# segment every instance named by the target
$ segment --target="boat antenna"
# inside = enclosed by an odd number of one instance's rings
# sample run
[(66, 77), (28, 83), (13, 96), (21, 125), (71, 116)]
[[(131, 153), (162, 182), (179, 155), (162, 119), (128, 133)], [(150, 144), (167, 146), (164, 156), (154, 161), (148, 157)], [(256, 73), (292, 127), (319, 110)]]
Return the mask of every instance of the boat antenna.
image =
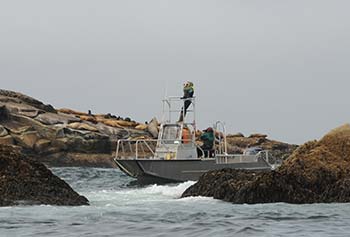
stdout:
[(165, 112), (165, 100), (169, 99), (168, 98), (168, 89), (169, 83), (168, 78), (165, 82), (165, 92), (163, 102), (163, 106), (162, 104), (163, 108), (163, 111), (161, 121), (164, 122), (165, 122), (165, 115), (166, 117)]

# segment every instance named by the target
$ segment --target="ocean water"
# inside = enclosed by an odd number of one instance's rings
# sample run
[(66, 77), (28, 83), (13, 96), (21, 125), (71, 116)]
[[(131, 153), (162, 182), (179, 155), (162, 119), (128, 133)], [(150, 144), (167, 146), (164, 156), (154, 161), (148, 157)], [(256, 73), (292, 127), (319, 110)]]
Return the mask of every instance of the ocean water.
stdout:
[(293, 205), (281, 203), (273, 204), (245, 205), (235, 205), (210, 198), (200, 197), (180, 199), (182, 192), (194, 182), (167, 185), (136, 186), (133, 180), (116, 169), (76, 168), (53, 168), (53, 172), (65, 180), (79, 193), (86, 196), (90, 201), (90, 206), (77, 207), (37, 206), (0, 207), (0, 236), (159, 236), (299, 236), (350, 236), (350, 204), (331, 204)]

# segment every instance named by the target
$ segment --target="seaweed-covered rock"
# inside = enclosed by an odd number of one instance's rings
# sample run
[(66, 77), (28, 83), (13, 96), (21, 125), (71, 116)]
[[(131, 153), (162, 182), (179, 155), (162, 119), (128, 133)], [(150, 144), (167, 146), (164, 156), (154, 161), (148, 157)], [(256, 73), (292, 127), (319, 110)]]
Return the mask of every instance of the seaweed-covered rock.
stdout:
[(350, 202), (350, 125), (347, 124), (332, 131), (325, 136), (319, 141), (312, 141), (305, 144), (298, 148), (276, 171), (259, 173), (255, 172), (229, 169), (218, 171), (212, 171), (203, 175), (197, 183), (184, 192), (183, 197), (200, 195), (212, 197), (235, 203), (271, 203), (276, 202), (299, 203), (309, 203)]
[(42, 164), (24, 156), (17, 147), (11, 146), (0, 145), (0, 206), (5, 206), (23, 204), (36, 204), (59, 205), (65, 205), (72, 206), (89, 204), (88, 200), (74, 191), (68, 184), (56, 176)]

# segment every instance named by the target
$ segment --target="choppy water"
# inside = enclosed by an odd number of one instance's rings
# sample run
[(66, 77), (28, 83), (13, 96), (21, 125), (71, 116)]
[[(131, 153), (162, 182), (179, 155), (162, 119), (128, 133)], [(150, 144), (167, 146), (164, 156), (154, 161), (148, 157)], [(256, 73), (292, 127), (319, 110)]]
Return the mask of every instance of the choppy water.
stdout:
[(193, 183), (189, 182), (173, 185), (160, 186), (156, 185), (141, 187), (130, 184), (132, 179), (114, 169), (72, 168), (54, 168), (53, 172), (67, 181), (75, 190), (84, 195), (90, 200), (91, 206), (83, 207), (25, 206), (0, 208), (0, 236), (202, 236), (342, 236), (350, 236), (350, 204), (287, 205), (282, 203), (259, 205), (234, 205), (209, 198), (194, 198), (178, 199), (183, 191)]

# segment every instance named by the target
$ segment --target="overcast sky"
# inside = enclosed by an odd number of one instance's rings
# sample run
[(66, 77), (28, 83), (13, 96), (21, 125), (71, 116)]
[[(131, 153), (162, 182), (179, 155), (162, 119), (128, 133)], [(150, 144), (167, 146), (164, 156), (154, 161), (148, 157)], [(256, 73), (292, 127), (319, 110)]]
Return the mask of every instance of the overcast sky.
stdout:
[(189, 80), (194, 82), (196, 91), (198, 124), (203, 129), (218, 120), (224, 120), (230, 133), (242, 132), (246, 135), (257, 132), (268, 134), (270, 138), (299, 144), (312, 139), (318, 139), (330, 129), (349, 122), (350, 114), (350, 1), (294, 0), (287, 1), (257, 0), (197, 0), (124, 0), (108, 0), (10, 1), (0, 1), (0, 88), (22, 92), (58, 107), (65, 107), (85, 111), (90, 109), (95, 113), (111, 113), (125, 117), (129, 116), (138, 121), (144, 121), (160, 115), (161, 101), (167, 88), (169, 95), (181, 95), (183, 82)]

